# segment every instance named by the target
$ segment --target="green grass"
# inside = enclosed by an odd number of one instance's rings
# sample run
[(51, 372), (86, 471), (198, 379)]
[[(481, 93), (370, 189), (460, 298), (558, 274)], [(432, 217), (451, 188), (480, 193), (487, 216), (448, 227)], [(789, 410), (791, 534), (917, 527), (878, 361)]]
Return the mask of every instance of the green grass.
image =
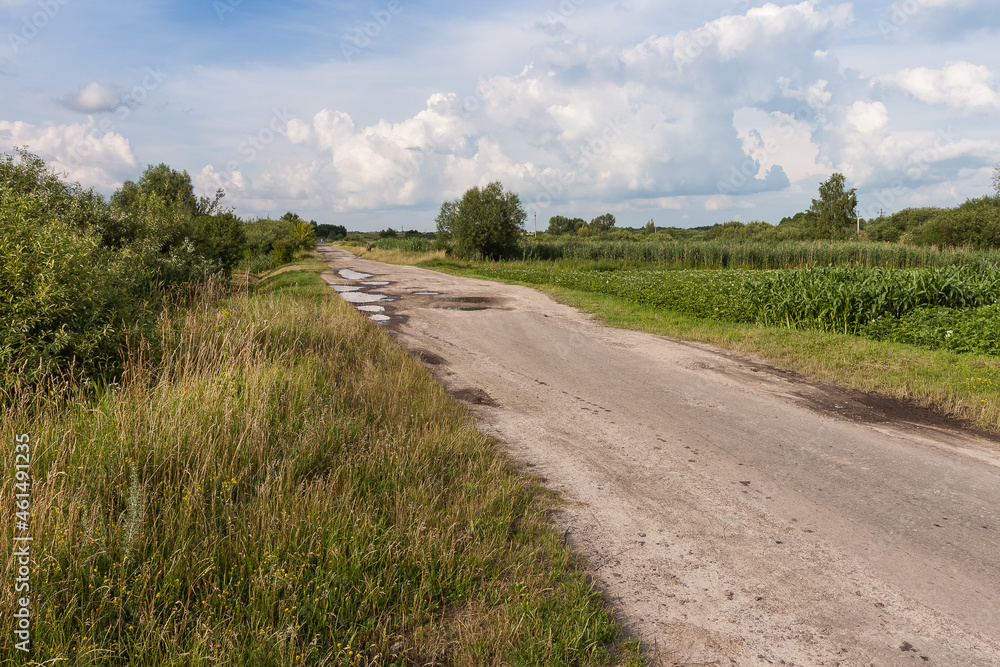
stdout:
[[(753, 356), (786, 369), (798, 371), (819, 380), (913, 402), (990, 431), (1000, 431), (1000, 357), (978, 354), (926, 349), (902, 343), (876, 341), (836, 332), (721, 321), (703, 316), (716, 307), (695, 289), (695, 297), (685, 298), (685, 291), (694, 289), (684, 283), (684, 272), (671, 272), (667, 279), (679, 281), (677, 294), (664, 294), (663, 299), (686, 299), (695, 305), (689, 313), (670, 309), (670, 304), (631, 298), (629, 294), (601, 278), (574, 279), (572, 274), (582, 268), (599, 269), (608, 267), (571, 264), (520, 262), (503, 265), (434, 259), (422, 262), (421, 266), (456, 274), (529, 285), (549, 292), (563, 302), (593, 314), (610, 326), (639, 330), (680, 339), (706, 343)], [(738, 273), (726, 272), (695, 272), (706, 285), (738, 279)]]
[[(32, 440), (31, 493), (33, 657), (37, 662), (63, 660), (72, 665), (316, 665), (453, 664), (565, 665), (642, 664), (637, 642), (626, 639), (547, 518), (556, 500), (513, 468), (494, 442), (477, 431), (465, 408), (448, 397), (424, 368), (330, 290), (318, 276), (326, 264), (310, 259), (273, 276), (250, 292), (221, 302), (207, 299), (160, 321), (157, 361), (134, 343), (122, 386), (46, 397), (23, 389), (0, 414), (5, 439), (26, 432)], [(6, 585), (0, 597), (2, 637), (13, 637), (14, 586)], [(15, 512), (9, 499), (0, 518), (0, 549), (11, 554)], [(0, 643), (0, 664), (27, 663), (9, 640)], [(11, 453), (0, 492), (13, 499), (14, 463)], [(2, 580), (15, 581), (14, 559), (6, 558)]]

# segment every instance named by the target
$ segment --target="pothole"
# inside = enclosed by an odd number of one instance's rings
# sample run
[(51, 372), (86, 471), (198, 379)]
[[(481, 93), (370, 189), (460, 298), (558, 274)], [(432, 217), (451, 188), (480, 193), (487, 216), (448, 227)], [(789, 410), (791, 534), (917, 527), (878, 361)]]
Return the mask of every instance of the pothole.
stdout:
[(344, 293), (360, 291), (363, 288), (359, 286), (345, 285), (332, 285), (334, 290), (339, 293)]
[(388, 281), (362, 281), (361, 284), (365, 286), (385, 286), (391, 283)]
[(358, 311), (369, 313), (385, 313), (385, 307), (378, 305), (360, 305), (356, 307)]
[(374, 277), (372, 274), (361, 273), (350, 269), (342, 269), (337, 272), (343, 278), (349, 280), (362, 280)]
[(460, 297), (455, 297), (443, 298), (438, 300), (444, 304), (438, 307), (448, 309), (466, 311), (473, 311), (486, 310), (491, 308), (492, 299), (488, 297), (476, 296), (464, 296)]
[(343, 299), (349, 303), (358, 304), (372, 303), (389, 300), (387, 295), (371, 293), (357, 292), (342, 292), (340, 294)]
[(451, 297), (442, 299), (442, 301), (467, 304), (481, 304), (488, 303), (492, 300), (488, 297), (474, 296), (466, 296), (462, 297)]

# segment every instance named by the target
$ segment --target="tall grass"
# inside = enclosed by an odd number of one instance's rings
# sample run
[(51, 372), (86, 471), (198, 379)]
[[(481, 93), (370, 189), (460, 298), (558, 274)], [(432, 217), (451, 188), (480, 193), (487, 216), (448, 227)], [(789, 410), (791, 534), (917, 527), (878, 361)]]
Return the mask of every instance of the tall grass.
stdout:
[(983, 266), (1000, 264), (1000, 251), (981, 251), (962, 249), (940, 249), (930, 246), (917, 247), (886, 243), (860, 242), (782, 241), (691, 241), (659, 242), (590, 240), (559, 237), (542, 241), (523, 240), (520, 260), (548, 260), (623, 261), (635, 263), (648, 263), (687, 269), (745, 268), (750, 269), (780, 269), (830, 265), (863, 267), (904, 268), (951, 266)]
[[(22, 390), (9, 396), (0, 418), (3, 436), (32, 435), (32, 657), (39, 662), (154, 665), (600, 664), (629, 647), (569, 554), (547, 525), (548, 500), (516, 471), (422, 367), (327, 289), (318, 276), (322, 264), (269, 279), (253, 292), (221, 302), (209, 300), (160, 321), (159, 359), (149, 356), (149, 343), (134, 343), (122, 386), (55, 399)], [(0, 663), (27, 662), (10, 640), (17, 595), (9, 584), (0, 592)], [(11, 458), (2, 475), (3, 511), (0, 515), (0, 550), (12, 551), (14, 466)], [(4, 558), (2, 580), (15, 581), (14, 559)]]

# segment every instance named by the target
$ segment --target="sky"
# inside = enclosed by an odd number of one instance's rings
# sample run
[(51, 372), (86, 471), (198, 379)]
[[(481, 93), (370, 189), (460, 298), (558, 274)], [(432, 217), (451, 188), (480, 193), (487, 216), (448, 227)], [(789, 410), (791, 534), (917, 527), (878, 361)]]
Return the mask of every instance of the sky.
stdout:
[(441, 204), (497, 179), (520, 196), (531, 226), (544, 228), (552, 214), (591, 219), (610, 211), (621, 226), (701, 226), (732, 220), (776, 222), (810, 206), (820, 183), (839, 171), (858, 192), (861, 215), (868, 218), (914, 206), (951, 206), (991, 192), (992, 167), (1000, 161), (999, 4), (994, 0), (807, 1), (763, 3), (752, 0), (655, 1), (539, 0), (474, 3), (451, 0), (285, 0), (0, 0), (0, 152), (26, 146), (68, 178), (107, 195), (159, 162), (189, 173), (200, 195), (226, 190), (226, 202), (245, 218), (278, 216), (287, 211), (354, 230), (431, 229)]

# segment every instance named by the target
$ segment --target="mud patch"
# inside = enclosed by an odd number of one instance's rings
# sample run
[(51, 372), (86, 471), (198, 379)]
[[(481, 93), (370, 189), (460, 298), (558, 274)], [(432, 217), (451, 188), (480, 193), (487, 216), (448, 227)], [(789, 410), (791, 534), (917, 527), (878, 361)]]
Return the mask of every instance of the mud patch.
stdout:
[(490, 303), (491, 299), (487, 297), (475, 296), (467, 296), (463, 297), (451, 297), (442, 299), (442, 301), (466, 304), (483, 304)]
[(499, 405), (490, 395), (483, 390), (478, 388), (467, 388), (449, 392), (454, 397), (462, 401), (475, 405), (479, 405), (491, 407), (498, 407)]
[(442, 365), (446, 363), (446, 360), (438, 355), (429, 351), (420, 349), (411, 351), (410, 354), (416, 359), (423, 363), (434, 366)]
[(464, 296), (458, 297), (445, 298), (438, 300), (443, 303), (437, 307), (447, 309), (465, 311), (475, 311), (491, 309), (493, 306), (494, 300), (488, 297), (476, 296)]

